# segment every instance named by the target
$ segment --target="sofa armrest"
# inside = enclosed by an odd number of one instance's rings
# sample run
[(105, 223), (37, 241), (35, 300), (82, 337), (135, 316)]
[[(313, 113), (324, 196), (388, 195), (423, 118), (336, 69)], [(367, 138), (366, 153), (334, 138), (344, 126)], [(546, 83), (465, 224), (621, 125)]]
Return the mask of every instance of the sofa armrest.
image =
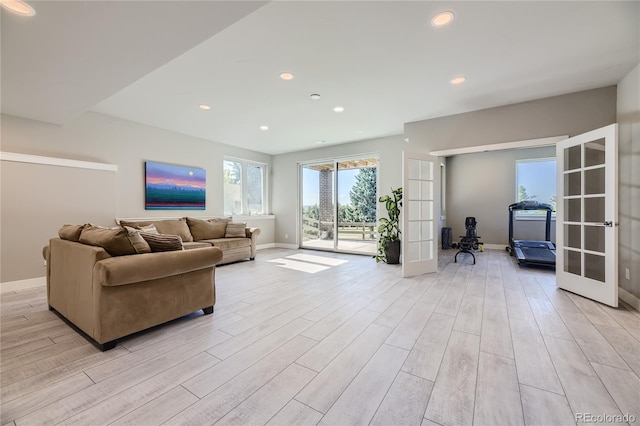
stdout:
[(245, 233), (248, 238), (251, 238), (251, 254), (250, 258), (253, 260), (254, 259), (256, 255), (256, 251), (257, 237), (260, 233), (262, 231), (258, 228), (245, 228)]
[(212, 267), (222, 259), (222, 252), (217, 246), (199, 249), (120, 256), (104, 260), (96, 263), (93, 274), (94, 281), (103, 286), (116, 286), (151, 280), (190, 272), (206, 268)]

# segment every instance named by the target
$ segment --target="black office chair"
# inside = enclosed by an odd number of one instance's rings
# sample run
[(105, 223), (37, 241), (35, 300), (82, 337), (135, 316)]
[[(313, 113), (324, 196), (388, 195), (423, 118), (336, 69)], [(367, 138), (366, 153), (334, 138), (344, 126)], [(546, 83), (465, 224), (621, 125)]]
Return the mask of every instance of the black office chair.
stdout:
[(457, 264), (457, 255), (461, 253), (466, 253), (470, 254), (473, 258), (473, 262), (475, 266), (476, 260), (475, 255), (470, 251), (480, 249), (482, 252), (482, 245), (483, 243), (479, 241), (480, 236), (477, 235), (477, 228), (476, 230), (477, 222), (475, 217), (466, 217), (465, 221), (466, 235), (461, 237), (460, 241), (457, 245), (458, 251), (455, 256), (454, 261)]

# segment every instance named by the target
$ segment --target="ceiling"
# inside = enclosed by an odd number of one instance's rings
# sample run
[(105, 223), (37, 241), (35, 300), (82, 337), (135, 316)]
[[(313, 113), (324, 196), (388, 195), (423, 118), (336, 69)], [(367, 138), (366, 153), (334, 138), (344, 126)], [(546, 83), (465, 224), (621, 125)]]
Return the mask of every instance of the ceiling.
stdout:
[[(17, 17), (2, 10), (2, 113), (64, 125), (88, 110), (269, 154), (275, 154), (400, 134), (404, 123), (617, 84), (640, 60), (640, 2), (473, 1), (469, 2), (393, 1), (283, 1), (261, 2), (239, 1), (53, 1), (29, 2), (36, 10), (34, 18)], [(435, 29), (429, 22), (435, 12), (453, 10), (456, 19), (449, 26)], [(457, 75), (467, 76), (467, 82), (455, 86), (448, 82)], [(279, 73), (286, 71), (295, 74), (291, 81), (280, 80)], [(308, 98), (313, 92), (322, 95), (318, 101)], [(199, 104), (210, 104), (210, 110), (200, 110)], [(335, 106), (345, 107), (342, 113), (333, 112)]]

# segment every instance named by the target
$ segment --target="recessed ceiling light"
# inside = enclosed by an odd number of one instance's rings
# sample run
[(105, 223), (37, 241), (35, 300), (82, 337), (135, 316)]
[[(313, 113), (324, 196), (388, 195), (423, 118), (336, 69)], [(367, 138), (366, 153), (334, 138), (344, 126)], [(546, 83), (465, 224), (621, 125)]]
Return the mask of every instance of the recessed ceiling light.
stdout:
[(454, 16), (453, 12), (449, 11), (446, 11), (439, 13), (432, 18), (431, 21), (431, 25), (434, 27), (441, 27), (445, 26), (449, 24), (453, 21), (454, 17)]
[(324, 144), (327, 142), (324, 140), (320, 140), (315, 143), (317, 144)]
[(316, 100), (320, 99), (321, 96), (318, 94), (311, 94), (309, 99)]
[(357, 133), (361, 134), (364, 132), (362, 130), (358, 130), (358, 132)]
[(1, 0), (0, 4), (7, 10), (15, 14), (23, 16), (33, 16), (36, 14), (35, 9), (26, 3), (22, 1), (18, 0)]
[(339, 113), (344, 111), (344, 107), (338, 106), (337, 106), (333, 109), (334, 111)]
[(263, 126), (260, 126), (260, 130), (265, 131), (269, 130), (269, 127), (265, 125), (261, 125)]
[(283, 72), (279, 75), (282, 80), (291, 80), (295, 77), (294, 76), (292, 73), (288, 72)]
[(466, 77), (464, 76), (459, 76), (457, 77), (456, 77), (451, 80), (450, 81), (451, 84), (460, 84), (466, 81)]
[(200, 109), (205, 110), (209, 110), (212, 108), (209, 105), (205, 104), (200, 104), (199, 107)]

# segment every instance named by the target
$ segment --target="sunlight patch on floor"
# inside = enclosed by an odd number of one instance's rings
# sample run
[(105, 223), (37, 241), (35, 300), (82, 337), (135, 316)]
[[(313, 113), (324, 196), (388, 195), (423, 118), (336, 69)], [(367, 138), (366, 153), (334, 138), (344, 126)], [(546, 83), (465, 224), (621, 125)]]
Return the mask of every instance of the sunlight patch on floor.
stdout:
[(298, 260), (301, 261), (315, 263), (330, 266), (338, 266), (348, 262), (347, 260), (326, 257), (322, 256), (305, 254), (300, 253), (298, 254), (292, 255), (285, 257), (288, 259)]
[(277, 259), (269, 260), (269, 262), (276, 263), (280, 267), (295, 270), (312, 274), (330, 269), (330, 267), (326, 266), (319, 265), (314, 263), (303, 262), (290, 259), (282, 258)]

